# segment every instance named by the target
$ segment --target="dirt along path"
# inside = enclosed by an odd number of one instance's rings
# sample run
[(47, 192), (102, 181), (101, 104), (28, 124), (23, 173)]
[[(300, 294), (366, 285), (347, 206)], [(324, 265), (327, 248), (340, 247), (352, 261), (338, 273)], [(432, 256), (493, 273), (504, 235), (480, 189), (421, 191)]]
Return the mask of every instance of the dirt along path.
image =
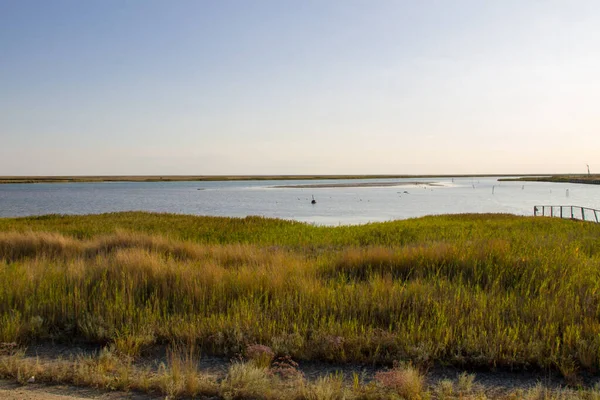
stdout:
[(34, 384), (21, 385), (10, 381), (0, 380), (0, 399), (5, 400), (81, 400), (85, 399), (108, 400), (151, 400), (164, 399), (164, 396), (154, 397), (144, 394), (102, 391), (90, 388), (84, 388), (65, 385), (59, 385), (51, 386), (43, 384)]

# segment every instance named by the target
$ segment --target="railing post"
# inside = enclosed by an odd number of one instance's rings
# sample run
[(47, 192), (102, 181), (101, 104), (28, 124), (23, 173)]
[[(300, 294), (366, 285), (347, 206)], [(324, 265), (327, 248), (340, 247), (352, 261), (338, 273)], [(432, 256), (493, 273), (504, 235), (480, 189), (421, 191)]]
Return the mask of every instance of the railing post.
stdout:
[[(586, 221), (600, 223), (600, 216), (599, 218), (600, 210), (595, 209), (586, 207), (578, 206), (565, 206), (559, 205), (555, 206), (549, 205), (540, 205), (538, 206), (534, 206), (534, 216), (547, 216), (546, 212), (546, 208), (549, 208), (549, 212), (548, 216), (553, 217), (559, 217), (559, 215), (561, 219), (568, 217), (564, 210), (566, 208), (568, 213), (569, 207), (571, 212), (570, 217), (573, 221), (577, 219), (576, 215), (580, 213), (575, 211), (579, 208), (580, 212), (582, 221)], [(591, 217), (586, 217), (586, 210), (589, 210), (594, 215)], [(557, 213), (553, 212), (555, 207), (559, 207), (559, 212)]]

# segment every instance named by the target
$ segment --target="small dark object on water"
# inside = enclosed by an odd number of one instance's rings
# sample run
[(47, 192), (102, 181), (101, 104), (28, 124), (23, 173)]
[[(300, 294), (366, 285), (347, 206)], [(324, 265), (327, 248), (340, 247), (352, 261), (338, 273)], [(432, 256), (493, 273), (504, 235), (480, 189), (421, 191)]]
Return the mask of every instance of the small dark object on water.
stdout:
[(316, 204), (316, 199), (315, 201), (314, 196), (313, 194), (311, 204)]

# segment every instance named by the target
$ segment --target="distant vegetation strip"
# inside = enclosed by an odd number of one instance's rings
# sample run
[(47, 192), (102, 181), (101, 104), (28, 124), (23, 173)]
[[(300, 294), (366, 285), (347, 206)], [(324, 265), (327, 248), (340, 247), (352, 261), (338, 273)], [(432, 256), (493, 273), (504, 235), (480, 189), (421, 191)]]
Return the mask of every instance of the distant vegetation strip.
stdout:
[(600, 184), (600, 175), (564, 175), (542, 176), (526, 176), (515, 178), (502, 178), (498, 181), (521, 181), (544, 182), (569, 183), (586, 184)]
[(131, 212), (82, 216), (50, 216), (0, 219), (0, 342), (61, 341), (81, 340), (112, 345), (121, 352), (135, 357), (156, 344), (189, 343), (207, 353), (234, 355), (254, 345), (267, 346), (276, 356), (289, 356), (297, 360), (348, 361), (390, 364), (397, 359), (424, 368), (439, 363), (465, 367), (499, 367), (553, 369), (570, 378), (600, 369), (600, 226), (583, 222), (504, 215), (448, 215), (357, 226), (323, 227), (275, 219), (202, 217)]
[[(455, 177), (492, 177), (501, 175), (443, 175), (440, 175), (161, 175), (147, 176), (143, 175), (129, 176), (0, 176), (0, 184), (21, 183), (67, 183), (90, 182), (158, 182), (181, 181), (236, 181), (259, 180), (311, 180), (334, 179), (383, 179), (388, 178), (392, 179), (411, 178)], [(502, 175), (503, 176), (524, 176), (522, 175)]]

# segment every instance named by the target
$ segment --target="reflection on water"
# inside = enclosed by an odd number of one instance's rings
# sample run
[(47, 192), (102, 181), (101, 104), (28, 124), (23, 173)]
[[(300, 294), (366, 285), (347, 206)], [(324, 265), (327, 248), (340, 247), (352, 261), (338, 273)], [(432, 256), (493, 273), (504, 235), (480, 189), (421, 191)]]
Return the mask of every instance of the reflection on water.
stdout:
[[(600, 185), (591, 185), (533, 182), (500, 182), (495, 178), (443, 178), (394, 180), (408, 185), (396, 186), (275, 188), (275, 186), (327, 184), (390, 182), (390, 179), (379, 180), (259, 181), (219, 182), (77, 183), (55, 184), (17, 184), (0, 185), (0, 216), (20, 216), (56, 213), (63, 214), (82, 214), (137, 210), (202, 215), (238, 217), (252, 215), (290, 219), (328, 225), (353, 224), (409, 218), (435, 214), (492, 212), (532, 215), (534, 205), (575, 205), (600, 209)], [(317, 201), (316, 205), (310, 204), (313, 194)], [(423, 186), (424, 181), (437, 184)]]

